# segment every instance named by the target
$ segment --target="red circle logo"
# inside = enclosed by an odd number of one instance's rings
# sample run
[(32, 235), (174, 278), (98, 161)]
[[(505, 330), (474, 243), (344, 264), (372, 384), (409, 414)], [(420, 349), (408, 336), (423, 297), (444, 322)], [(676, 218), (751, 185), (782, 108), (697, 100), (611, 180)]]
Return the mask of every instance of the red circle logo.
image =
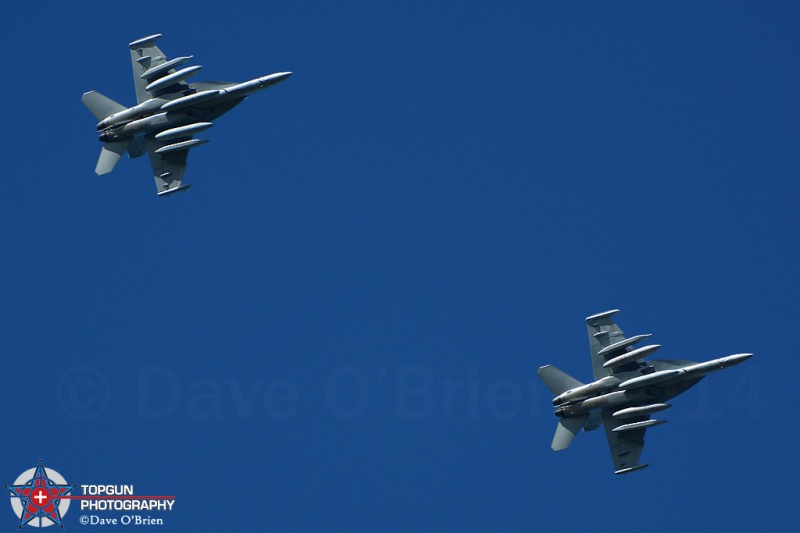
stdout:
[(41, 508), (45, 507), (50, 501), (50, 495), (49, 491), (42, 487), (38, 487), (31, 492), (31, 501), (36, 507)]

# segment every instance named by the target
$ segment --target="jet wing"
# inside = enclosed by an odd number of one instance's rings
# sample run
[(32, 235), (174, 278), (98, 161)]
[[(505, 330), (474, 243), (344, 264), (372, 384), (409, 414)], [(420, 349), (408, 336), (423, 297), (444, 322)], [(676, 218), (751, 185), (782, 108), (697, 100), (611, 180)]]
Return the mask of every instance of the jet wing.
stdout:
[(635, 351), (632, 346), (651, 336), (650, 334), (638, 335), (628, 338), (614, 321), (612, 317), (620, 311), (612, 310), (586, 318), (594, 376), (596, 380), (607, 376), (612, 373), (612, 368), (604, 368), (604, 364), (610, 361), (615, 360), (612, 364), (614, 373), (636, 370), (639, 366), (638, 362), (661, 346), (657, 345), (645, 347)]
[(604, 411), (602, 417), (604, 426), (616, 474), (623, 474), (644, 468), (649, 464), (639, 464), (639, 459), (643, 449), (646, 428), (632, 429), (625, 431), (613, 431), (621, 426), (649, 420), (649, 415), (623, 419), (614, 418), (611, 411)]
[(159, 196), (171, 194), (188, 188), (190, 184), (182, 186), (181, 184), (186, 165), (188, 149), (170, 151), (165, 153), (157, 153), (157, 151), (169, 143), (156, 140), (153, 134), (146, 137), (147, 148)]
[[(182, 81), (191, 74), (189, 70), (199, 70), (199, 66), (183, 70), (187, 75), (182, 77), (174, 70), (193, 57), (191, 56), (178, 57), (168, 61), (166, 56), (155, 43), (161, 38), (162, 34), (155, 34), (135, 41), (129, 44), (135, 88), (137, 99), (137, 103), (141, 103), (164, 92), (175, 92), (189, 88), (187, 84)], [(168, 78), (171, 74), (179, 77), (172, 83), (164, 84), (158, 88), (154, 87), (148, 92), (147, 87), (152, 85), (159, 80)]]
[(616, 343), (625, 339), (624, 333), (615, 323), (612, 316), (620, 312), (617, 310), (612, 310), (586, 318), (594, 376), (596, 380), (608, 376), (610, 372), (602, 366), (606, 361), (605, 355), (600, 354), (601, 350)]

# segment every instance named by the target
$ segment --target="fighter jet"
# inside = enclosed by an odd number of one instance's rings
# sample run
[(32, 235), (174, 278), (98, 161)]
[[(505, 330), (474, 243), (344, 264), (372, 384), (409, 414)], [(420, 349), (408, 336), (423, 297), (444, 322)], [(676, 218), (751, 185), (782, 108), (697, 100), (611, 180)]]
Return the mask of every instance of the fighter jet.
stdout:
[(626, 338), (612, 318), (620, 310), (612, 310), (586, 318), (595, 381), (586, 385), (551, 365), (540, 367), (538, 375), (556, 396), (553, 401), (556, 416), (560, 419), (551, 446), (554, 451), (561, 451), (568, 447), (579, 430), (590, 431), (604, 425), (616, 474), (625, 474), (645, 468), (649, 463), (639, 464), (646, 429), (668, 421), (649, 418), (652, 414), (672, 407), (666, 401), (686, 391), (712, 372), (736, 365), (750, 358), (753, 354), (741, 353), (701, 363), (682, 360), (655, 360), (645, 364), (643, 360), (661, 347), (655, 344), (633, 349), (635, 345), (652, 336), (647, 334)]
[(276, 84), (288, 78), (292, 72), (279, 72), (242, 83), (214, 82), (186, 83), (187, 79), (196, 74), (203, 67), (197, 66), (182, 67), (194, 56), (182, 56), (169, 60), (155, 43), (162, 35), (156, 34), (129, 43), (138, 105), (128, 108), (95, 91), (83, 93), (82, 101), (98, 120), (99, 140), (104, 143), (95, 171), (99, 176), (111, 172), (124, 152), (131, 158), (139, 157), (148, 151), (159, 196), (165, 196), (187, 189), (191, 184), (182, 185), (188, 151), (208, 141), (192, 137), (211, 127), (213, 121), (256, 92)]

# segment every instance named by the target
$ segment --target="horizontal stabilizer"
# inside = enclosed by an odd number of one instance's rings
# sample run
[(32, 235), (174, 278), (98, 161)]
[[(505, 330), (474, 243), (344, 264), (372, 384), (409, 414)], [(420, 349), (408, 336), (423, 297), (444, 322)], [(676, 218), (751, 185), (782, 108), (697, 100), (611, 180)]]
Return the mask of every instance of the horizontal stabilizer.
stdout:
[(555, 395), (560, 395), (566, 391), (584, 385), (583, 383), (551, 365), (541, 366), (537, 373), (540, 378)]
[(81, 100), (84, 104), (97, 119), (101, 121), (112, 114), (123, 111), (127, 108), (96, 91), (89, 91), (91, 92), (84, 93)]
[(588, 414), (580, 416), (560, 419), (551, 446), (554, 451), (560, 451), (568, 448), (575, 436), (587, 420), (589, 416)]
[(641, 464), (626, 468), (615, 471), (615, 474), (620, 475), (626, 474), (639, 470), (646, 468), (650, 464), (648, 463), (644, 463), (646, 464)]
[(103, 175), (111, 172), (121, 157), (128, 147), (131, 141), (123, 141), (121, 142), (113, 142), (104, 144), (102, 148), (100, 156), (97, 163), (95, 171), (97, 175)]

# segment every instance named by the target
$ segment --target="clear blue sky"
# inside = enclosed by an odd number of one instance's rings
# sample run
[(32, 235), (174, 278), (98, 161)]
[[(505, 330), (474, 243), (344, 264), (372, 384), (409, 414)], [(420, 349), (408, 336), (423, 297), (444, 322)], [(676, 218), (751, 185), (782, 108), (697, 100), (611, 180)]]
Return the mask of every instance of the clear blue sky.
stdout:
[[(796, 523), (797, 435), (792, 382), (798, 379), (798, 99), (799, 5), (789, 2), (411, 2), (165, 3), (155, 14), (143, 6), (76, 1), (49, 7), (40, 2), (6, 2), (0, 9), (4, 63), (0, 217), (4, 424), (2, 484), (8, 484), (40, 459), (71, 482), (133, 484), (138, 494), (174, 493), (177, 502), (162, 531), (543, 531), (591, 529), (610, 530), (783, 530)], [(591, 375), (584, 317), (612, 308), (622, 309), (617, 321), (627, 334), (652, 333), (661, 357), (705, 360), (744, 351), (757, 354), (743, 365), (712, 376), (674, 402), (667, 425), (649, 430), (642, 459), (652, 464), (645, 472), (615, 478), (603, 431), (581, 434), (568, 451), (556, 455), (548, 448), (556, 425), (547, 389), (534, 377), (539, 365), (554, 364), (584, 381)], [(161, 48), (171, 57), (193, 54), (204, 70), (194, 79), (238, 81), (289, 69), (294, 77), (238, 106), (202, 136), (212, 142), (190, 152), (187, 194), (158, 198), (147, 159), (122, 160), (113, 173), (100, 179), (92, 173), (100, 148), (92, 115), (80, 103), (81, 93), (94, 89), (126, 105), (135, 104), (127, 42), (162, 32)], [(0, 515), (0, 531), (13, 531), (17, 522), (9, 506)], [(65, 516), (67, 531), (81, 530), (77, 506)]]

